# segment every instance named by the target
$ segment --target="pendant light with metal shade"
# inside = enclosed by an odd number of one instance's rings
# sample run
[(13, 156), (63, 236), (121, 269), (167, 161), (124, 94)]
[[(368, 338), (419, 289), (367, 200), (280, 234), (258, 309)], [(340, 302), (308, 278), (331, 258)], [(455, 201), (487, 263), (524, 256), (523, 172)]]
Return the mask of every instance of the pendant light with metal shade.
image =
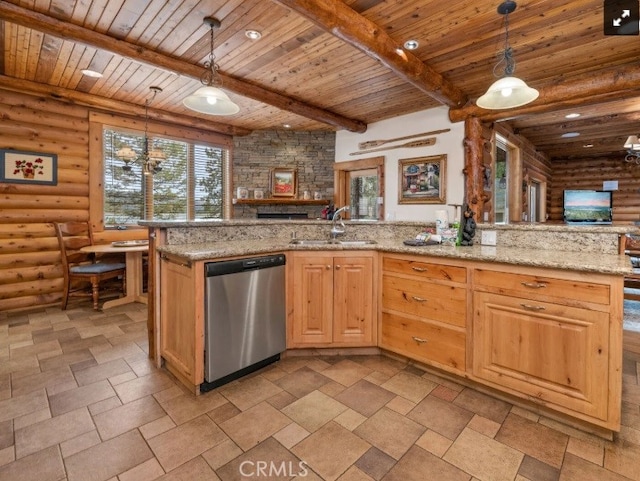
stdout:
[(505, 47), (503, 51), (498, 54), (499, 61), (494, 68), (494, 76), (504, 62), (504, 76), (493, 83), (489, 88), (486, 93), (476, 100), (476, 105), (482, 108), (489, 109), (504, 109), (518, 107), (529, 103), (538, 98), (539, 94), (537, 90), (530, 87), (522, 80), (514, 76), (515, 66), (515, 62), (512, 49), (509, 44), (509, 35), (508, 24), (509, 14), (513, 12), (516, 8), (516, 2), (512, 1), (506, 1), (498, 6), (498, 13), (505, 16)]
[(183, 100), (183, 104), (188, 108), (197, 112), (212, 115), (232, 115), (239, 112), (239, 107), (221, 90), (222, 80), (218, 72), (219, 68), (215, 61), (214, 48), (214, 29), (220, 27), (220, 21), (212, 17), (204, 17), (204, 23), (210, 27), (210, 36), (211, 34), (209, 59), (205, 63), (205, 71), (201, 77), (201, 82), (204, 86)]

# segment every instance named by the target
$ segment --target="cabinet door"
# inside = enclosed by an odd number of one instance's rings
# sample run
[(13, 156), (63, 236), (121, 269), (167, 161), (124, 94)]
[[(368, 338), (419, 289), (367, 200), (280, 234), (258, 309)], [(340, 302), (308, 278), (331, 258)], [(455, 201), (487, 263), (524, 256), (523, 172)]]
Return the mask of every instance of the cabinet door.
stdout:
[(198, 385), (204, 381), (204, 327), (200, 319), (196, 314), (196, 305), (204, 305), (203, 296), (197, 293), (194, 275), (195, 268), (163, 259), (161, 263), (161, 287), (160, 298), (161, 334), (160, 338), (161, 350), (160, 354), (167, 362), (167, 367), (190, 385)]
[(373, 260), (371, 256), (334, 257), (334, 280), (333, 341), (338, 344), (363, 345), (373, 343)]
[(547, 402), (601, 419), (606, 419), (608, 410), (609, 313), (495, 294), (475, 292), (474, 297), (474, 343), (473, 372), (475, 376), (535, 398), (540, 401)]
[(331, 256), (320, 254), (311, 254), (302, 256), (294, 256), (293, 267), (293, 310), (291, 347), (309, 344), (317, 345), (331, 343), (333, 336), (332, 330), (333, 302), (333, 260)]

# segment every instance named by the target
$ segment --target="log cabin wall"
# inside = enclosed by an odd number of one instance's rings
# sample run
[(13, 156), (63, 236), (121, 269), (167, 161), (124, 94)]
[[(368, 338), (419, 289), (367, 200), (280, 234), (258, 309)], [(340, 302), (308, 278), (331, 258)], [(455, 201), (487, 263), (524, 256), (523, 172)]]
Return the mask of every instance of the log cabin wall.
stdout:
[(66, 104), (53, 100), (0, 90), (0, 107), (2, 115), (0, 148), (57, 154), (57, 186), (30, 184), (0, 183), (2, 206), (0, 213), (0, 311), (56, 302), (61, 298), (63, 276), (58, 245), (53, 225), (55, 221), (88, 220), (89, 208), (88, 108)]
[(563, 191), (567, 189), (585, 189), (602, 190), (604, 181), (618, 181), (618, 190), (613, 191), (613, 222), (618, 223), (632, 223), (640, 220), (640, 165), (624, 162), (625, 153), (621, 152), (616, 158), (588, 159), (565, 161), (552, 161), (552, 169), (553, 183), (550, 194), (550, 220), (562, 221)]
[[(89, 108), (52, 99), (13, 92), (0, 89), (0, 148), (33, 152), (57, 154), (57, 185), (18, 184), (2, 182), (0, 188), (0, 311), (13, 310), (60, 302), (63, 286), (63, 275), (59, 250), (53, 223), (76, 220), (89, 221), (90, 190), (89, 185)], [(97, 234), (96, 241), (102, 243), (147, 237), (146, 228), (123, 231), (105, 231)]]

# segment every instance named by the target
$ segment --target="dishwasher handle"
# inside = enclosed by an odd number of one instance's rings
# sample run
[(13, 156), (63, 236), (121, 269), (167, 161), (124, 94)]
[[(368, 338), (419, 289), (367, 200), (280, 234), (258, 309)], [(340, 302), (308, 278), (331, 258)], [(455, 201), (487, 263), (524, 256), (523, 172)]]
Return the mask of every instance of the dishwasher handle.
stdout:
[(205, 263), (205, 276), (210, 277), (261, 269), (276, 267), (285, 265), (286, 259), (284, 254), (276, 254), (267, 256), (257, 257), (227, 261)]

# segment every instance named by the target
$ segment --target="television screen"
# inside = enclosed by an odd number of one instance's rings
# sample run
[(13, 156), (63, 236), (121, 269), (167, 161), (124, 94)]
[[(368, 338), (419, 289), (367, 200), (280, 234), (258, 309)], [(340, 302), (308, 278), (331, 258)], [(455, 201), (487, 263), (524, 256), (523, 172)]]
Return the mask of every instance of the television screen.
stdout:
[(612, 223), (612, 191), (579, 190), (564, 190), (563, 212), (565, 222), (570, 223), (599, 224), (608, 224)]

